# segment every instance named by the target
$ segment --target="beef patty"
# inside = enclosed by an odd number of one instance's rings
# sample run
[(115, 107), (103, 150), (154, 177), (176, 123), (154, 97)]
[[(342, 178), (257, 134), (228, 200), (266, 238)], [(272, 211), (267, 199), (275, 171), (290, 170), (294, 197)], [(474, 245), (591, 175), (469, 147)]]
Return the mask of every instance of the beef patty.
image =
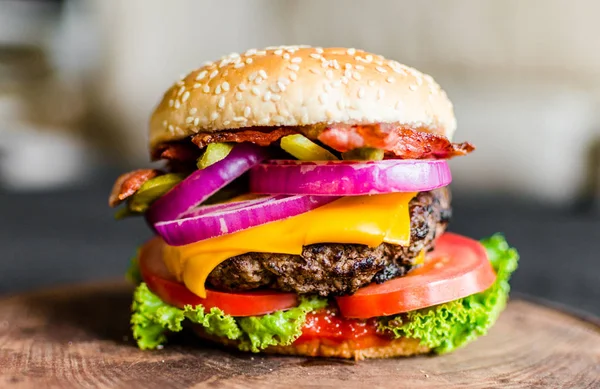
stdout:
[(404, 247), (385, 243), (373, 248), (364, 245), (327, 243), (304, 246), (301, 255), (265, 253), (248, 253), (230, 258), (219, 265), (210, 274), (207, 281), (212, 288), (230, 291), (238, 291), (265, 288), (275, 289), (303, 294), (316, 293), (322, 296), (352, 294), (359, 288), (373, 282), (381, 282), (404, 275), (417, 265), (416, 258), (422, 250), (432, 250), (436, 238), (443, 233), (451, 216), (450, 195), (446, 187), (432, 191), (419, 193), (410, 201), (411, 239), (410, 246)]

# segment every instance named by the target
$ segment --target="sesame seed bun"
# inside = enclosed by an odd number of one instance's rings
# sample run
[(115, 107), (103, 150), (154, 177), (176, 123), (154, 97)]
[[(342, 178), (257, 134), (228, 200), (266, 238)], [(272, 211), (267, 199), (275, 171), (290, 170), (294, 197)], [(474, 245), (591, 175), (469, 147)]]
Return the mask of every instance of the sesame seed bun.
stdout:
[(451, 139), (456, 127), (452, 104), (445, 93), (431, 77), (395, 61), (359, 50), (340, 48), (312, 48), (304, 46), (287, 46), (248, 51), (242, 54), (231, 54), (215, 62), (208, 63), (185, 76), (167, 91), (151, 117), (149, 135), (151, 152), (163, 143), (182, 139), (199, 132), (212, 132), (256, 126), (269, 127), (318, 125), (336, 123), (360, 124), (377, 123), (397, 123), (403, 126), (444, 135)]
[[(351, 359), (358, 360), (380, 358), (387, 358), (425, 354), (431, 351), (427, 346), (421, 345), (419, 339), (405, 338), (397, 338), (399, 339), (390, 340), (388, 344), (384, 346), (364, 348), (356, 348), (354, 344), (347, 341), (334, 345), (329, 342), (323, 342), (319, 339), (315, 339), (309, 342), (304, 342), (298, 345), (280, 346), (270, 346), (261, 352), (272, 354), (290, 355), (314, 357), (337, 358)], [(227, 347), (237, 348), (239, 342), (207, 334), (200, 326), (195, 325), (194, 328), (199, 337), (221, 344)]]

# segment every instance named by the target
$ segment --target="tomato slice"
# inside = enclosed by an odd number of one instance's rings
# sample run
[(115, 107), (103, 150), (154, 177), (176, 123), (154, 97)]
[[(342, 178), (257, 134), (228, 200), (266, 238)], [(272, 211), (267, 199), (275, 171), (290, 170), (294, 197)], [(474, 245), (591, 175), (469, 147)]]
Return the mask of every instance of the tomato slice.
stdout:
[(267, 314), (279, 310), (291, 308), (298, 305), (298, 299), (296, 293), (287, 293), (272, 291), (259, 291), (236, 293), (225, 292), (207, 289), (207, 297), (203, 299), (193, 293), (183, 284), (174, 279), (165, 266), (162, 257), (162, 248), (165, 242), (159, 237), (155, 237), (142, 246), (138, 259), (142, 278), (150, 290), (168, 304), (181, 308), (187, 305), (195, 306), (202, 305), (208, 310), (214, 307), (220, 308), (227, 314), (234, 316), (251, 316)]
[(433, 251), (427, 255), (424, 265), (405, 276), (388, 281), (381, 284), (372, 284), (358, 290), (354, 295), (337, 297), (336, 300), (342, 315), (349, 318), (367, 318), (397, 314), (448, 302), (486, 290), (495, 282), (496, 275), (487, 257), (486, 251), (479, 242), (463, 236), (451, 233), (445, 233), (439, 238)]

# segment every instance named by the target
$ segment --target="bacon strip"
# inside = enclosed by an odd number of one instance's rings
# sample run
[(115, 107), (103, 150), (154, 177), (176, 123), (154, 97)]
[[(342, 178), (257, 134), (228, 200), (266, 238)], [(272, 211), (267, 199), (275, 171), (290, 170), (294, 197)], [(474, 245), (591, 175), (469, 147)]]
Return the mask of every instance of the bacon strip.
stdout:
[(109, 206), (114, 207), (118, 205), (123, 201), (137, 192), (142, 185), (149, 180), (164, 173), (159, 170), (153, 169), (141, 169), (125, 173), (118, 177), (113, 187), (109, 197)]
[(468, 154), (475, 149), (473, 145), (467, 142), (461, 143), (452, 143), (444, 136), (402, 127), (392, 124), (382, 124), (367, 125), (337, 125), (326, 128), (317, 136), (320, 141), (338, 151), (343, 152), (362, 147), (370, 147), (383, 149), (400, 158), (407, 159), (420, 159), (431, 158), (444, 159)]
[(154, 160), (163, 159), (167, 159), (167, 160), (184, 162), (197, 160), (201, 153), (199, 149), (193, 145), (189, 143), (168, 143), (163, 145), (154, 152), (153, 158)]
[(283, 127), (267, 132), (256, 130), (246, 130), (234, 132), (201, 133), (200, 133), (192, 137), (192, 142), (200, 148), (202, 148), (211, 143), (234, 142), (238, 143), (245, 142), (251, 142), (263, 147), (267, 146), (285, 136), (299, 133), (298, 129), (294, 127)]

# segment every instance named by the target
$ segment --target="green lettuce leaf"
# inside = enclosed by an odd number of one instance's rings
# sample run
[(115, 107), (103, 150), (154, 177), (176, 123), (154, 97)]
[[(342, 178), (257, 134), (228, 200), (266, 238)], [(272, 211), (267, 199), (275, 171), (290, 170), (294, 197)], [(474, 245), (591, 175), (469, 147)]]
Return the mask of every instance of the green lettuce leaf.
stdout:
[(277, 311), (273, 313), (261, 316), (238, 318), (227, 315), (221, 310), (213, 307), (208, 313), (202, 306), (193, 307), (188, 305), (182, 309), (168, 305), (150, 291), (145, 283), (140, 283), (134, 293), (131, 322), (133, 335), (141, 349), (153, 349), (165, 344), (167, 332), (177, 332), (183, 330), (182, 322), (186, 319), (193, 323), (203, 326), (207, 333), (216, 336), (238, 341), (239, 349), (257, 352), (271, 345), (289, 345), (299, 337), (308, 312), (325, 307), (328, 300), (317, 298), (301, 298), (300, 306), (284, 311)]
[(502, 235), (496, 234), (481, 241), (497, 274), (497, 278), (493, 286), (483, 292), (437, 306), (409, 312), (405, 314), (381, 319), (379, 323), (379, 329), (393, 333), (395, 337), (406, 337), (419, 339), (436, 353), (446, 353), (464, 345), (478, 337), (485, 334), (494, 323), (506, 305), (510, 288), (508, 281), (512, 273), (516, 270), (519, 257), (517, 251), (510, 247)]

